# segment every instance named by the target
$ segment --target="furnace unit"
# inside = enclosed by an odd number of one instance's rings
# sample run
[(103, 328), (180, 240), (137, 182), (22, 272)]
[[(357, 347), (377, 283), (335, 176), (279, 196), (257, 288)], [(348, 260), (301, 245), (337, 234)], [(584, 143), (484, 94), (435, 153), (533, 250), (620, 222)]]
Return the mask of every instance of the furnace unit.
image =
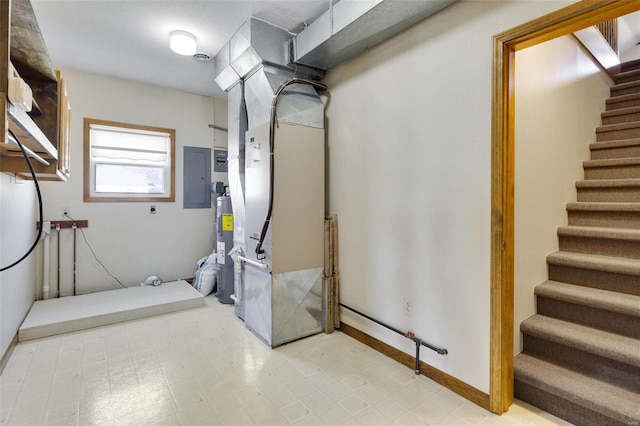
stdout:
[(290, 62), (292, 33), (255, 18), (250, 18), (214, 58), (215, 81), (228, 95), (228, 180), (234, 215), (233, 249), (230, 254), (235, 264), (235, 292), (232, 298), (235, 302), (236, 313), (255, 334), (272, 347), (323, 331), (325, 322), (323, 284), (324, 242), (324, 104), (317, 91), (327, 89), (316, 80), (323, 74), (320, 70)]
[[(245, 262), (245, 325), (272, 347), (322, 331), (324, 327), (323, 297), (324, 243), (324, 129), (300, 125), (281, 123), (275, 130), (273, 160), (273, 186), (271, 187), (270, 169), (269, 124), (266, 123), (246, 133), (246, 209), (247, 253), (255, 262)], [(271, 217), (268, 221), (265, 237), (259, 246), (268, 213), (270, 196), (273, 202)]]

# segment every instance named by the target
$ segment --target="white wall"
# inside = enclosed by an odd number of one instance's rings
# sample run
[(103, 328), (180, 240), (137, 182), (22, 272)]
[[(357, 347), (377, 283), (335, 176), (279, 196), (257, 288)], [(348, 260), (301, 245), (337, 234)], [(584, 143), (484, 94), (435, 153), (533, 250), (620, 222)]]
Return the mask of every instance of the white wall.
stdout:
[[(0, 173), (0, 267), (4, 268), (13, 263), (26, 253), (33, 243), (36, 236), (36, 224), (38, 220), (38, 212), (36, 192), (32, 182), (14, 178), (11, 174)], [(4, 355), (33, 302), (35, 298), (36, 284), (36, 263), (37, 255), (33, 253), (22, 262), (13, 268), (0, 273), (0, 358)]]
[(640, 44), (638, 44), (634, 46), (621, 53), (620, 58), (622, 62), (626, 62), (635, 60), (640, 59)]
[[(640, 59), (640, 40), (636, 39), (636, 36), (631, 26), (637, 25), (638, 19), (632, 19), (633, 14), (628, 16), (618, 19), (618, 47), (620, 54), (620, 58), (621, 62), (625, 62)], [(637, 15), (640, 12), (636, 12)]]
[[(45, 203), (45, 220), (62, 220), (62, 207), (69, 207), (71, 216), (77, 220), (88, 219), (89, 227), (84, 231), (88, 240), (101, 262), (126, 286), (135, 285), (150, 275), (158, 275), (165, 281), (193, 277), (198, 259), (212, 252), (214, 209), (183, 209), (183, 146), (214, 147), (214, 130), (207, 125), (215, 124), (226, 127), (226, 116), (216, 118), (216, 111), (224, 111), (225, 101), (132, 82), (70, 70), (63, 70), (63, 76), (66, 80), (72, 113), (71, 126), (71, 177), (67, 183), (51, 182), (42, 184)], [(83, 202), (83, 117), (176, 129), (175, 203), (157, 202)], [(94, 260), (82, 237), (78, 233), (77, 294), (119, 287), (117, 283), (109, 277)], [(72, 231), (66, 230), (61, 232), (62, 254), (61, 290), (63, 294), (70, 294), (73, 280), (72, 253)], [(226, 146), (226, 133), (215, 131), (215, 145)], [(149, 212), (151, 203), (157, 205), (157, 213), (153, 216)]]
[[(329, 72), (326, 79), (331, 95), (328, 107), (329, 213), (339, 214), (340, 231), (341, 301), (397, 328), (412, 331), (427, 342), (447, 348), (450, 354), (442, 357), (426, 349), (421, 352), (422, 360), (488, 394), (489, 390), (491, 153), (491, 96), (492, 42), (494, 35), (565, 6), (566, 2), (540, 1), (515, 2), (491, 1), (461, 1), (377, 47)], [(412, 355), (416, 349), (413, 343), (376, 325), (372, 325), (343, 309), (341, 320)], [(404, 300), (411, 302), (410, 316), (403, 314)]]
[(575, 181), (583, 179), (582, 161), (590, 158), (589, 143), (595, 142), (595, 128), (601, 124), (600, 112), (604, 110), (612, 81), (594, 62), (573, 37), (566, 36), (516, 53), (516, 103), (515, 142), (516, 146), (515, 221), (515, 270), (514, 353), (521, 352), (521, 335), (518, 324), (535, 313), (534, 287), (547, 279), (546, 255), (558, 250), (557, 226), (567, 225), (566, 203), (576, 201)]

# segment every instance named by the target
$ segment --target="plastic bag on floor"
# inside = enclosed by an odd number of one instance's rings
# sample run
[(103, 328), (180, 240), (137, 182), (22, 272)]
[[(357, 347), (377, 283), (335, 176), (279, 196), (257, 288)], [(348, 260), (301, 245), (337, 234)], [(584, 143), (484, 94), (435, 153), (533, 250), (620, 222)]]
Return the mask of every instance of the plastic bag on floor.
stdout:
[(193, 286), (204, 296), (208, 295), (213, 291), (216, 284), (217, 270), (216, 254), (212, 254), (207, 257), (204, 257), (197, 262), (198, 268), (195, 274), (195, 278)]

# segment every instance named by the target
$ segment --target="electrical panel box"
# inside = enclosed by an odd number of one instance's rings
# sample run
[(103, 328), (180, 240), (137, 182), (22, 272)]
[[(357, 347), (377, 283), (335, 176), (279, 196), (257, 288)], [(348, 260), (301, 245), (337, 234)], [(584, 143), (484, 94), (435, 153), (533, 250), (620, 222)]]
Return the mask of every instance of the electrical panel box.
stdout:
[(184, 146), (184, 157), (183, 197), (183, 208), (187, 209), (196, 208), (211, 208), (211, 194), (210, 190), (211, 174), (211, 148), (205, 148)]
[(214, 152), (214, 172), (219, 172), (226, 173), (228, 170), (227, 162), (228, 154), (227, 150), (215, 149)]

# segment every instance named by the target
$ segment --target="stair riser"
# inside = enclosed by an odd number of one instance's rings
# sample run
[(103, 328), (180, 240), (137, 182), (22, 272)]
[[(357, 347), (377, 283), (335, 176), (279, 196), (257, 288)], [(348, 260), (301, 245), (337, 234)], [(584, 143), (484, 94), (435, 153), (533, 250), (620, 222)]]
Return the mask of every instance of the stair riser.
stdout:
[(640, 277), (638, 276), (588, 269), (577, 267), (549, 264), (548, 269), (549, 280), (584, 286), (640, 296)]
[(640, 73), (636, 72), (635, 73), (631, 73), (627, 75), (618, 76), (616, 79), (616, 84), (619, 84), (632, 82), (640, 80)]
[(523, 334), (524, 352), (553, 363), (616, 385), (636, 393), (640, 392), (640, 369), (614, 360), (550, 341), (540, 337)]
[(640, 60), (635, 59), (637, 60), (629, 61), (625, 62), (620, 65), (620, 72), (640, 71)]
[(627, 139), (640, 138), (640, 126), (637, 127), (617, 130), (603, 131), (596, 131), (596, 141), (601, 142), (618, 140)]
[(600, 227), (617, 228), (640, 229), (640, 212), (621, 212), (609, 211), (581, 211), (568, 210), (568, 224), (574, 226), (585, 226)]
[(631, 94), (640, 93), (640, 85), (635, 84), (629, 87), (618, 87), (614, 86), (610, 89), (610, 93), (611, 97), (622, 96), (620, 95)]
[(628, 424), (622, 423), (579, 405), (572, 402), (560, 396), (552, 394), (520, 380), (516, 377), (514, 384), (514, 394), (515, 398), (525, 401), (530, 404), (550, 413), (575, 425), (604, 426), (628, 426)]
[(591, 149), (591, 159), (597, 160), (598, 159), (604, 159), (627, 158), (640, 157), (640, 145), (633, 145), (629, 146), (621, 147), (616, 147), (601, 149)]
[(615, 166), (601, 167), (588, 167), (584, 168), (584, 174), (585, 180), (594, 179), (617, 179), (640, 178), (640, 164), (636, 165)]
[(640, 121), (640, 111), (636, 112), (632, 112), (624, 114), (620, 114), (611, 116), (605, 116), (601, 118), (602, 123), (603, 125), (618, 124), (634, 122)]
[(612, 111), (617, 109), (624, 108), (640, 106), (640, 98), (635, 98), (637, 99), (620, 100), (606, 103), (606, 111)]
[(597, 238), (578, 236), (571, 236), (561, 235), (559, 238), (559, 245), (560, 251), (618, 257), (636, 259), (640, 259), (640, 241), (625, 240), (619, 239), (611, 239)]
[(640, 187), (613, 187), (609, 188), (577, 188), (577, 201), (582, 202), (640, 202)]
[(545, 297), (537, 296), (536, 301), (538, 314), (561, 320), (578, 324), (634, 338), (640, 338), (640, 318), (632, 316), (563, 301)]

